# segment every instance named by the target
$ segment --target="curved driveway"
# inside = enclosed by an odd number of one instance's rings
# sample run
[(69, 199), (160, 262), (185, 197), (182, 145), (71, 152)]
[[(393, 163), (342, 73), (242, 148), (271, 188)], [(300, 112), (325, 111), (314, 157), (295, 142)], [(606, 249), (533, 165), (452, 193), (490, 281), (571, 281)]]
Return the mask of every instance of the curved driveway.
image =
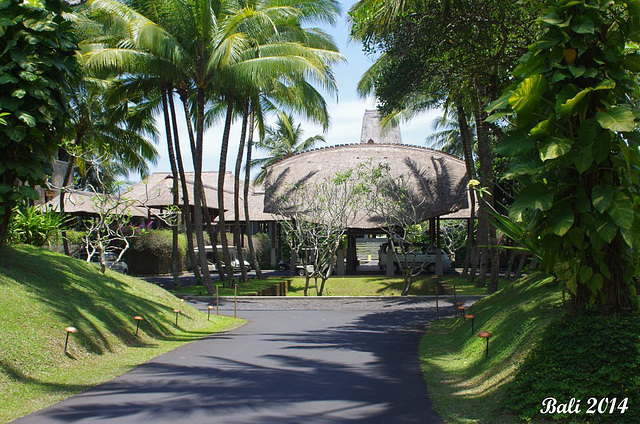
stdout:
[[(201, 423), (408, 423), (442, 423), (430, 405), (417, 358), (418, 343), (427, 321), (435, 318), (435, 304), (432, 299), (368, 298), (254, 298), (239, 301), (238, 316), (248, 319), (248, 324), (231, 332), (212, 336), (184, 346), (140, 366), (126, 374), (77, 396), (20, 419), (15, 423), (152, 423), (156, 424)], [(221, 309), (228, 315), (232, 306), (232, 300), (224, 300)], [(441, 300), (440, 305), (451, 313), (451, 304)]]

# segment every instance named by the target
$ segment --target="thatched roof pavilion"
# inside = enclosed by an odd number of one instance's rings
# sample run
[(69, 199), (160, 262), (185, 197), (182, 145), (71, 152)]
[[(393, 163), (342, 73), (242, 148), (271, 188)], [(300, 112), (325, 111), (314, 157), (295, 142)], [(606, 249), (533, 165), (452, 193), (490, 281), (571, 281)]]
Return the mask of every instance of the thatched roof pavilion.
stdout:
[[(411, 145), (393, 144), (373, 144), (344, 145), (317, 149), (291, 156), (268, 167), (265, 188), (264, 212), (273, 213), (278, 211), (276, 203), (279, 197), (292, 187), (305, 183), (319, 182), (334, 177), (336, 172), (340, 172), (355, 168), (360, 164), (371, 161), (372, 165), (386, 163), (390, 165), (390, 172), (393, 177), (403, 177), (418, 199), (424, 199), (418, 206), (424, 219), (444, 216), (469, 207), (466, 168), (463, 160), (436, 150)], [(374, 229), (384, 226), (381, 218), (363, 213), (351, 224), (349, 228)]]
[[(138, 204), (151, 208), (158, 209), (164, 209), (173, 204), (173, 196), (172, 192), (173, 182), (173, 178), (171, 173), (163, 172), (158, 172), (150, 175), (147, 179), (134, 184), (126, 194), (126, 197), (132, 198), (137, 200)], [(214, 215), (218, 216), (218, 189), (217, 191), (218, 172), (202, 172), (203, 186), (207, 202), (207, 206)], [(225, 210), (233, 209), (233, 190), (234, 176), (228, 171), (225, 180), (224, 194)], [(194, 197), (193, 193), (194, 183), (194, 172), (185, 173), (190, 206), (193, 207), (194, 203)], [(182, 204), (182, 186), (178, 183), (178, 189), (180, 205)]]
[[(76, 216), (95, 216), (99, 214), (99, 211), (95, 201), (96, 196), (105, 196), (102, 194), (76, 190), (70, 190), (65, 194), (64, 201), (64, 209), (65, 213)], [(148, 212), (145, 208), (135, 205), (117, 207), (116, 213), (125, 214), (138, 218), (148, 218)], [(58, 195), (39, 207), (44, 210), (50, 210), (56, 212), (60, 212), (60, 197)], [(115, 201), (106, 200), (107, 207), (113, 207)]]

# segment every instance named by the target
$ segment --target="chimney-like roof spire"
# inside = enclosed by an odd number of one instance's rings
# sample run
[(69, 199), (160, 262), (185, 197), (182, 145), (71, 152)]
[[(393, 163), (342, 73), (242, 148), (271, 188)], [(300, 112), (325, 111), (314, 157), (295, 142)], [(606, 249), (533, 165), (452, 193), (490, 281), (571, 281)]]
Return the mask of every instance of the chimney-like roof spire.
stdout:
[(362, 125), (361, 138), (360, 142), (363, 144), (377, 144), (381, 143), (398, 144), (402, 144), (402, 141), (399, 126), (393, 127), (390, 125), (384, 129), (381, 128), (381, 122), (379, 112), (376, 110), (366, 110), (363, 118)]

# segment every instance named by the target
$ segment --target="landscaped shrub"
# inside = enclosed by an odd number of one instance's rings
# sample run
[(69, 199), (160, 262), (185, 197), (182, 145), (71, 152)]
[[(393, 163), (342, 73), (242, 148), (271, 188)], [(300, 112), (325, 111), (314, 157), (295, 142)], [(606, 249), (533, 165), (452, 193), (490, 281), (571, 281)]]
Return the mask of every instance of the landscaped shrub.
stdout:
[(252, 238), (257, 259), (261, 267), (270, 267), (270, 240), (268, 234), (264, 233), (257, 233), (252, 236)]
[[(172, 231), (168, 229), (163, 230), (141, 230), (137, 237), (132, 239), (130, 248), (125, 255), (125, 260), (129, 267), (129, 272), (134, 275), (144, 275), (167, 274), (172, 272)], [(179, 234), (179, 269), (183, 271), (186, 267), (186, 258), (187, 242), (184, 234)]]
[[(542, 418), (542, 400), (552, 397), (563, 404), (573, 399), (580, 400), (580, 414), (555, 414), (554, 418), (582, 422), (601, 423), (640, 423), (640, 336), (640, 316), (636, 313), (620, 316), (594, 316), (568, 317), (549, 328), (543, 338), (524, 363), (515, 379), (505, 403), (506, 409), (527, 420)], [(605, 413), (599, 413), (596, 406), (594, 414), (586, 414), (590, 397), (598, 400), (616, 398), (616, 407), (626, 398), (628, 409), (623, 413), (616, 408), (609, 414), (610, 402)]]
[(57, 213), (50, 211), (42, 211), (33, 206), (22, 206), (15, 208), (9, 226), (9, 242), (14, 244), (21, 243), (28, 244), (40, 247), (50, 242), (54, 241), (61, 227), (67, 220), (63, 214)]

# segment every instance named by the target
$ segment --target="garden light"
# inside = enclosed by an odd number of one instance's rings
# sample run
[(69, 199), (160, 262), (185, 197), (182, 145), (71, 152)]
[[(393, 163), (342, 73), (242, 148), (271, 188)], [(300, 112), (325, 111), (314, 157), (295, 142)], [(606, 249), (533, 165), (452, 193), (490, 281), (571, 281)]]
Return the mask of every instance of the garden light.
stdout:
[(466, 314), (465, 317), (466, 319), (470, 319), (471, 321), (471, 334), (473, 334), (474, 330), (474, 323), (475, 315), (471, 314)]
[(176, 328), (178, 325), (178, 317), (181, 312), (181, 310), (179, 309), (175, 309), (172, 311), (176, 314), (176, 318), (175, 322)]
[(478, 337), (486, 339), (486, 358), (488, 358), (489, 348), (489, 338), (492, 337), (492, 333), (487, 331), (482, 331), (478, 333)]
[(144, 319), (140, 316), (133, 316), (134, 320), (136, 320), (136, 330), (135, 334), (137, 337), (139, 329), (140, 322)]
[(67, 353), (67, 349), (69, 337), (70, 333), (78, 333), (78, 329), (72, 326), (70, 326), (65, 328), (66, 333), (66, 337), (64, 349), (64, 352)]

